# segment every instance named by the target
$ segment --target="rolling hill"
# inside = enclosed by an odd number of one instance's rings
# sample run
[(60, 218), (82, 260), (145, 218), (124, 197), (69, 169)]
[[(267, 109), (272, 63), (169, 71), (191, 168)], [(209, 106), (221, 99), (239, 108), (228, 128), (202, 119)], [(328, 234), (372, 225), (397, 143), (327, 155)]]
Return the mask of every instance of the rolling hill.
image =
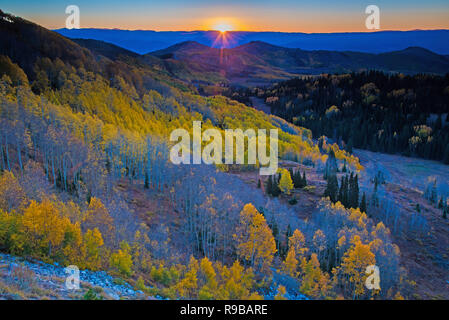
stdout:
[(281, 47), (258, 41), (252, 42), (230, 49), (219, 49), (206, 46), (196, 42), (188, 41), (148, 54), (169, 61), (175, 60), (185, 62), (191, 69), (201, 73), (217, 73), (226, 78), (231, 84), (244, 85), (263, 84), (302, 75), (317, 75), (323, 73), (343, 73), (373, 69), (388, 72), (399, 72), (407, 74), (426, 73), (444, 74), (449, 71), (449, 59), (445, 56), (440, 55), (419, 47), (412, 47), (399, 51), (375, 54), (347, 51), (343, 52), (333, 51), (310, 51)]

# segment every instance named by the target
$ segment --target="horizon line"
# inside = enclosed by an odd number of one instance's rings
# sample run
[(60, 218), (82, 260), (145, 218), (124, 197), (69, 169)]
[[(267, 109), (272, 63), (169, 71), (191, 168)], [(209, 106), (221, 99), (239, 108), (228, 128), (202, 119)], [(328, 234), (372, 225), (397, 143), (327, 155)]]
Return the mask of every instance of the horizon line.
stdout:
[[(298, 34), (305, 34), (309, 35), (314, 34), (352, 34), (356, 33), (369, 34), (385, 32), (405, 32), (428, 31), (449, 31), (449, 29), (421, 29), (417, 29), (399, 30), (392, 29), (380, 30), (358, 31), (348, 31), (326, 32), (313, 32), (291, 31), (274, 31), (270, 30), (260, 31), (236, 30), (225, 31), (225, 33), (245, 32), (250, 33), (275, 33)], [(200, 29), (190, 30), (164, 30), (142, 29), (131, 29), (109, 28), (90, 27), (86, 27), (75, 29), (69, 29), (64, 27), (62, 28), (48, 28), (53, 31), (66, 30), (97, 30), (120, 31), (126, 31), (133, 32), (137, 31), (156, 32), (184, 32), (188, 33), (199, 32), (213, 32), (222, 33), (221, 31), (212, 29), (204, 30)]]

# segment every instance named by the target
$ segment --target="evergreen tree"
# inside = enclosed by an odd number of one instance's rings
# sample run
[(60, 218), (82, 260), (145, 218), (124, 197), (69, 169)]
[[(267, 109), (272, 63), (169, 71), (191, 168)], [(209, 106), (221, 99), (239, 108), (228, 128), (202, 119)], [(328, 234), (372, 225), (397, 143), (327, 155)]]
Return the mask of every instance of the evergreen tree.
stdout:
[(306, 175), (305, 171), (303, 172), (302, 183), (302, 187), (306, 187), (307, 186), (307, 182)]
[(337, 178), (335, 174), (332, 175), (327, 178), (327, 185), (324, 194), (325, 197), (329, 197), (332, 202), (336, 202), (338, 198), (338, 182)]
[(328, 158), (326, 162), (325, 170), (324, 175), (324, 179), (326, 179), (327, 180), (329, 176), (331, 176), (337, 172), (338, 170), (335, 154), (333, 150), (331, 149), (329, 153)]
[(444, 208), (443, 203), (443, 199), (441, 195), (438, 205), (438, 209), (443, 209)]
[(343, 175), (341, 178), (339, 193), (338, 196), (338, 201), (344, 205), (344, 196), (345, 180)]
[(430, 201), (432, 204), (436, 204), (437, 202), (437, 191), (436, 180), (434, 180), (431, 191), (430, 200)]
[(270, 175), (267, 180), (266, 191), (267, 195), (272, 196), (273, 196), (273, 183), (272, 179), (273, 180), (271, 175)]
[(147, 189), (149, 189), (149, 177), (147, 172), (145, 172), (144, 188)]
[(344, 181), (343, 196), (343, 200), (342, 204), (346, 207), (348, 207), (349, 203), (349, 176), (346, 175)]
[(271, 193), (273, 197), (278, 197), (280, 195), (281, 191), (280, 187), (279, 189), (278, 180), (276, 179), (276, 175), (273, 176), (272, 185), (272, 191)]
[(362, 196), (362, 199), (360, 205), (360, 210), (361, 212), (365, 212), (366, 214), (367, 210), (366, 196), (365, 191)]

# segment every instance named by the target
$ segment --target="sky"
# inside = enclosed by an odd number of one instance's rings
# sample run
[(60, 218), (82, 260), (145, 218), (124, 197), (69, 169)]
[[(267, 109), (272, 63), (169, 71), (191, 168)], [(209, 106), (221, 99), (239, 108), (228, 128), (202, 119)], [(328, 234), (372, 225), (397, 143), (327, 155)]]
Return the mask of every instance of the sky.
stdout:
[(349, 0), (340, 1), (336, 0), (275, 0), (225, 0), (221, 1), (209, 0), (165, 0), (161, 1), (145, 0), (72, 0), (68, 1), (54, 0), (0, 0), (0, 9), (4, 11), (37, 23), (51, 29), (64, 28), (67, 15), (64, 9), (69, 5), (77, 5), (80, 10), (80, 28), (112, 28), (134, 30), (180, 31), (227, 29), (243, 31), (272, 31), (318, 33), (337, 32), (366, 32), (365, 21), (367, 17), (364, 9), (369, 5), (377, 5), (380, 9), (380, 30), (448, 29), (449, 29), (449, 0), (375, 0), (371, 1)]

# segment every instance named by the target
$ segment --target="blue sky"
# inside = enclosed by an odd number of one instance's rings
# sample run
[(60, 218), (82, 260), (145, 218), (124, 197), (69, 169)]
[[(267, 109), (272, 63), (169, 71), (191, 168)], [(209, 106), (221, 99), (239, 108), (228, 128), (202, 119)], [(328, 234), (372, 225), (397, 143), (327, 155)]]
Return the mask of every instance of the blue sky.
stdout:
[(449, 29), (449, 0), (429, 0), (425, 1), (409, 0), (387, 0), (365, 1), (356, 0), (336, 1), (327, 0), (321, 1), (281, 0), (274, 1), (234, 0), (219, 1), (209, 0), (166, 0), (162, 1), (142, 0), (126, 1), (110, 0), (106, 1), (86, 0), (56, 1), (57, 0), (42, 1), (20, 0), (22, 1), (0, 0), (0, 9), (25, 18), (50, 28), (60, 28), (65, 26), (65, 8), (69, 5), (77, 5), (80, 9), (81, 27), (162, 30), (200, 30), (211, 29), (219, 23), (226, 23), (236, 30), (264, 31), (313, 32), (327, 32), (366, 31), (364, 22), (366, 17), (364, 10), (367, 5), (378, 5), (381, 11), (381, 30), (437, 29)]

